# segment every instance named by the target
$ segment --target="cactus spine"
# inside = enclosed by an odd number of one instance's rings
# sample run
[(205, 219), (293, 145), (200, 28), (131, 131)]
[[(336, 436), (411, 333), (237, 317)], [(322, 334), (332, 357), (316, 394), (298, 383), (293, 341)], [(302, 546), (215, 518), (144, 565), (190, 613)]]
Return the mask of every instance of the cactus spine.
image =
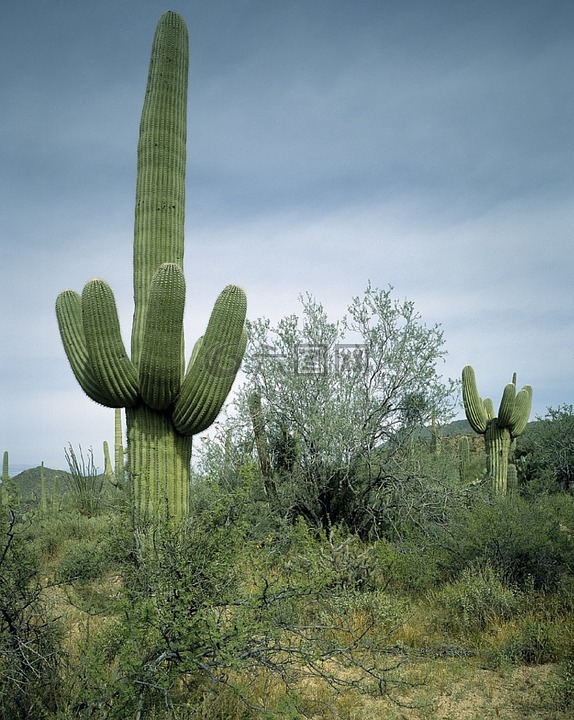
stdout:
[(230, 390), (245, 349), (246, 297), (240, 287), (229, 285), (217, 298), (205, 334), (197, 343), (184, 373), (183, 316), (186, 284), (183, 275), (188, 35), (184, 21), (177, 13), (167, 12), (160, 18), (154, 38), (139, 136), (134, 239), (134, 313), (130, 358), (123, 344), (114, 297), (109, 285), (99, 279), (88, 282), (81, 295), (67, 289), (57, 297), (56, 310), (64, 348), (76, 379), (89, 397), (104, 406), (126, 409), (129, 475), (136, 525), (142, 528), (148, 520), (169, 518), (177, 522), (187, 516), (192, 436), (205, 429), (215, 420)]
[(484, 436), (487, 459), (487, 467), (495, 492), (506, 495), (508, 488), (508, 461), (512, 441), (523, 432), (527, 424), (532, 402), (532, 387), (524, 386), (517, 394), (515, 374), (513, 378), (514, 382), (507, 384), (504, 390), (499, 409), (498, 416), (495, 416), (492, 402), (489, 398), (483, 399), (478, 395), (474, 371), (471, 366), (466, 366), (462, 372), (462, 382), (463, 400), (466, 416), (474, 431)]

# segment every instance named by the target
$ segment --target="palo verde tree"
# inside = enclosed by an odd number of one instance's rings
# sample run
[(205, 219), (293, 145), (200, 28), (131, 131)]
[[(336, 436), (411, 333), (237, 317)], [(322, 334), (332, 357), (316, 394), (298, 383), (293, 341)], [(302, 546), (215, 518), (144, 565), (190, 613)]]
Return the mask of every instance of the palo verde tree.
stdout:
[(463, 402), (467, 419), (474, 431), (484, 436), (487, 459), (487, 470), (496, 493), (506, 495), (508, 488), (508, 461), (512, 441), (523, 432), (528, 421), (532, 403), (532, 387), (524, 386), (517, 394), (515, 381), (506, 385), (504, 389), (497, 417), (495, 413), (491, 398), (482, 399), (478, 392), (473, 368), (469, 365), (463, 368), (462, 379)]
[(246, 300), (243, 290), (233, 284), (225, 288), (217, 299), (204, 335), (195, 345), (186, 372), (184, 364), (183, 325), (185, 286), (183, 273), (188, 35), (183, 19), (172, 11), (161, 16), (154, 38), (139, 137), (135, 216), (133, 280), (135, 305), (130, 358), (123, 344), (113, 291), (101, 278), (87, 282), (81, 295), (68, 289), (57, 298), (56, 309), (62, 342), (76, 379), (89, 397), (105, 406), (126, 408), (129, 476), (133, 497), (136, 524), (141, 527), (149, 520), (168, 518), (177, 522), (187, 516), (192, 436), (212, 425), (234, 381), (246, 344), (245, 326)]
[(352, 528), (361, 532), (377, 523), (387, 489), (392, 483), (385, 459), (405, 445), (415, 428), (428, 423), (433, 415), (445, 419), (452, 406), (453, 382), (442, 382), (436, 366), (445, 354), (440, 326), (426, 327), (412, 302), (392, 299), (392, 288), (380, 291), (369, 284), (363, 296), (353, 299), (343, 320), (330, 322), (322, 305), (311, 296), (301, 297), (303, 314), (284, 317), (274, 328), (266, 318), (249, 322), (249, 343), (243, 367), (247, 379), (238, 393), (238, 421), (255, 439), (266, 490), (282, 515), (300, 515), (321, 528), (343, 520)]

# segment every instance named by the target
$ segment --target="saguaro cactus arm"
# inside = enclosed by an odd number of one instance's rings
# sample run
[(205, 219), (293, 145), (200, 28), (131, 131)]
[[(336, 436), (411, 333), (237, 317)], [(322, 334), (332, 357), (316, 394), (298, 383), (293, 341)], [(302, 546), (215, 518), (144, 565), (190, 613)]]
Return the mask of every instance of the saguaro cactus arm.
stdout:
[(516, 396), (512, 413), (509, 424), (509, 427), (512, 437), (515, 438), (522, 434), (527, 425), (531, 410), (532, 402), (532, 386), (526, 385), (518, 392)]
[(71, 290), (67, 290), (59, 294), (56, 303), (56, 312), (60, 334), (64, 349), (73, 372), (76, 379), (86, 394), (94, 401), (108, 407), (117, 407), (113, 397), (108, 394), (95, 377), (87, 350), (82, 317), (81, 295)]
[(136, 370), (128, 356), (121, 336), (119, 320), (113, 292), (107, 283), (100, 279), (87, 282), (82, 294), (82, 317), (87, 349), (93, 372), (100, 385), (114, 401), (114, 407), (131, 407), (138, 403), (138, 379)]
[(144, 400), (152, 409), (164, 410), (170, 406), (180, 389), (183, 371), (182, 333), (185, 297), (185, 281), (182, 270), (175, 263), (164, 263), (156, 272), (151, 282), (147, 311), (144, 319), (142, 348), (139, 371), (141, 393)]
[(194, 351), (195, 356), (188, 369), (175, 405), (173, 418), (174, 424), (179, 432), (185, 435), (193, 435), (207, 428), (216, 418), (231, 388), (245, 350), (247, 339), (244, 324), (246, 309), (246, 300), (244, 292), (236, 286), (229, 286), (222, 291), (216, 302), (201, 343)]
[(516, 386), (512, 383), (510, 383), (505, 386), (499, 408), (498, 417), (499, 425), (507, 427), (510, 425), (512, 416), (514, 410), (516, 394)]
[(462, 380), (463, 402), (467, 418), (472, 428), (479, 434), (483, 434), (486, 430), (488, 419), (487, 411), (485, 408), (484, 402), (479, 395), (477, 389), (474, 371), (472, 367), (469, 365), (464, 367), (462, 374)]

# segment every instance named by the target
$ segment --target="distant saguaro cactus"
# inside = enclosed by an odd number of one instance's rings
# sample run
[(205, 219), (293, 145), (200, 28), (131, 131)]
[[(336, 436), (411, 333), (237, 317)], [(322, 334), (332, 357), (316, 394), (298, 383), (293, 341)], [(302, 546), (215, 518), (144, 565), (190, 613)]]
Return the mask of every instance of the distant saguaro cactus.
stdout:
[(18, 487), (16, 485), (15, 481), (10, 477), (9, 470), (9, 455), (8, 451), (4, 451), (3, 455), (2, 474), (2, 504), (6, 506), (17, 507), (20, 500)]
[(7, 500), (8, 496), (6, 482), (9, 476), (8, 473), (8, 452), (6, 450), (3, 457), (3, 465), (1, 481), (0, 488), (0, 507), (2, 507), (6, 504), (8, 504)]
[(458, 445), (459, 463), (459, 477), (462, 482), (466, 482), (468, 479), (468, 475), (470, 460), (470, 449), (468, 437), (464, 435), (460, 437)]
[(42, 461), (40, 468), (40, 498), (39, 509), (41, 515), (46, 515), (48, 510), (48, 501), (46, 483), (44, 461)]
[(272, 472), (270, 460), (268, 443), (265, 431), (265, 427), (262, 408), (261, 397), (257, 392), (253, 392), (249, 397), (249, 410), (253, 428), (256, 446), (261, 472), (263, 477), (268, 481), (272, 476)]
[(438, 457), (441, 453), (442, 449), (442, 439), (440, 426), (438, 425), (436, 417), (436, 412), (433, 408), (431, 418), (431, 449), (434, 455)]
[(216, 418), (232, 386), (246, 346), (245, 318), (246, 300), (243, 289), (231, 284), (217, 298), (205, 334), (197, 341), (185, 372), (183, 349), (183, 323), (185, 283), (183, 274), (188, 35), (184, 20), (172, 11), (161, 16), (154, 38), (139, 137), (134, 240), (134, 313), (130, 359), (122, 341), (114, 296), (110, 287), (100, 278), (86, 283), (82, 295), (67, 289), (57, 298), (56, 311), (63, 344), (76, 379), (88, 396), (104, 406), (126, 408), (129, 475), (136, 525), (143, 528), (148, 520), (168, 519), (177, 522), (187, 517), (192, 436), (209, 427)]
[(507, 494), (508, 460), (512, 441), (524, 431), (529, 417), (532, 401), (532, 387), (524, 386), (517, 394), (515, 382), (507, 384), (504, 390), (497, 417), (495, 416), (493, 404), (490, 398), (483, 399), (478, 395), (474, 371), (471, 366), (466, 366), (462, 372), (462, 382), (463, 400), (466, 416), (474, 431), (484, 436), (487, 459), (487, 468), (495, 491), (500, 494)]
[(508, 494), (515, 494), (518, 490), (518, 479), (517, 468), (515, 464), (508, 462), (507, 479), (507, 490)]

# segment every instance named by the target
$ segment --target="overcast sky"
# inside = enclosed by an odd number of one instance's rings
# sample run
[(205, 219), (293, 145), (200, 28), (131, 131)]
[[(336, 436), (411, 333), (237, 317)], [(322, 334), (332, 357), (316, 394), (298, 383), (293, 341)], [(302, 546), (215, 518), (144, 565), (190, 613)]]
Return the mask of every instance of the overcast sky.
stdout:
[(276, 319), (299, 310), (298, 294), (309, 291), (323, 303), (333, 320), (340, 317), (353, 296), (362, 294), (368, 282), (413, 301), (426, 324), (442, 324), (448, 358), (439, 368), (445, 377), (458, 377), (465, 363), (474, 366), (480, 393), (497, 402), (515, 370), (519, 383), (534, 386), (534, 415), (544, 415), (548, 406), (574, 403), (573, 234), (574, 224), (574, 2), (568, 0), (210, 0), (3, 0), (0, 15), (0, 244), (0, 450), (9, 449), (12, 473), (24, 466), (66, 467), (63, 450), (68, 443), (94, 449), (96, 464), (102, 465), (102, 441), (113, 441), (113, 412), (90, 401), (76, 384), (61, 347), (53, 307), (58, 292), (70, 287), (80, 291), (88, 279), (101, 276), (112, 285), (119, 305), (124, 336), (129, 341), (132, 311), (132, 243), (137, 133), (154, 28), (160, 15), (169, 9), (181, 12), (190, 30), (190, 68), (186, 242), (186, 333), (188, 348), (202, 332), (217, 293), (230, 281), (242, 285), (248, 294), (249, 316)]

